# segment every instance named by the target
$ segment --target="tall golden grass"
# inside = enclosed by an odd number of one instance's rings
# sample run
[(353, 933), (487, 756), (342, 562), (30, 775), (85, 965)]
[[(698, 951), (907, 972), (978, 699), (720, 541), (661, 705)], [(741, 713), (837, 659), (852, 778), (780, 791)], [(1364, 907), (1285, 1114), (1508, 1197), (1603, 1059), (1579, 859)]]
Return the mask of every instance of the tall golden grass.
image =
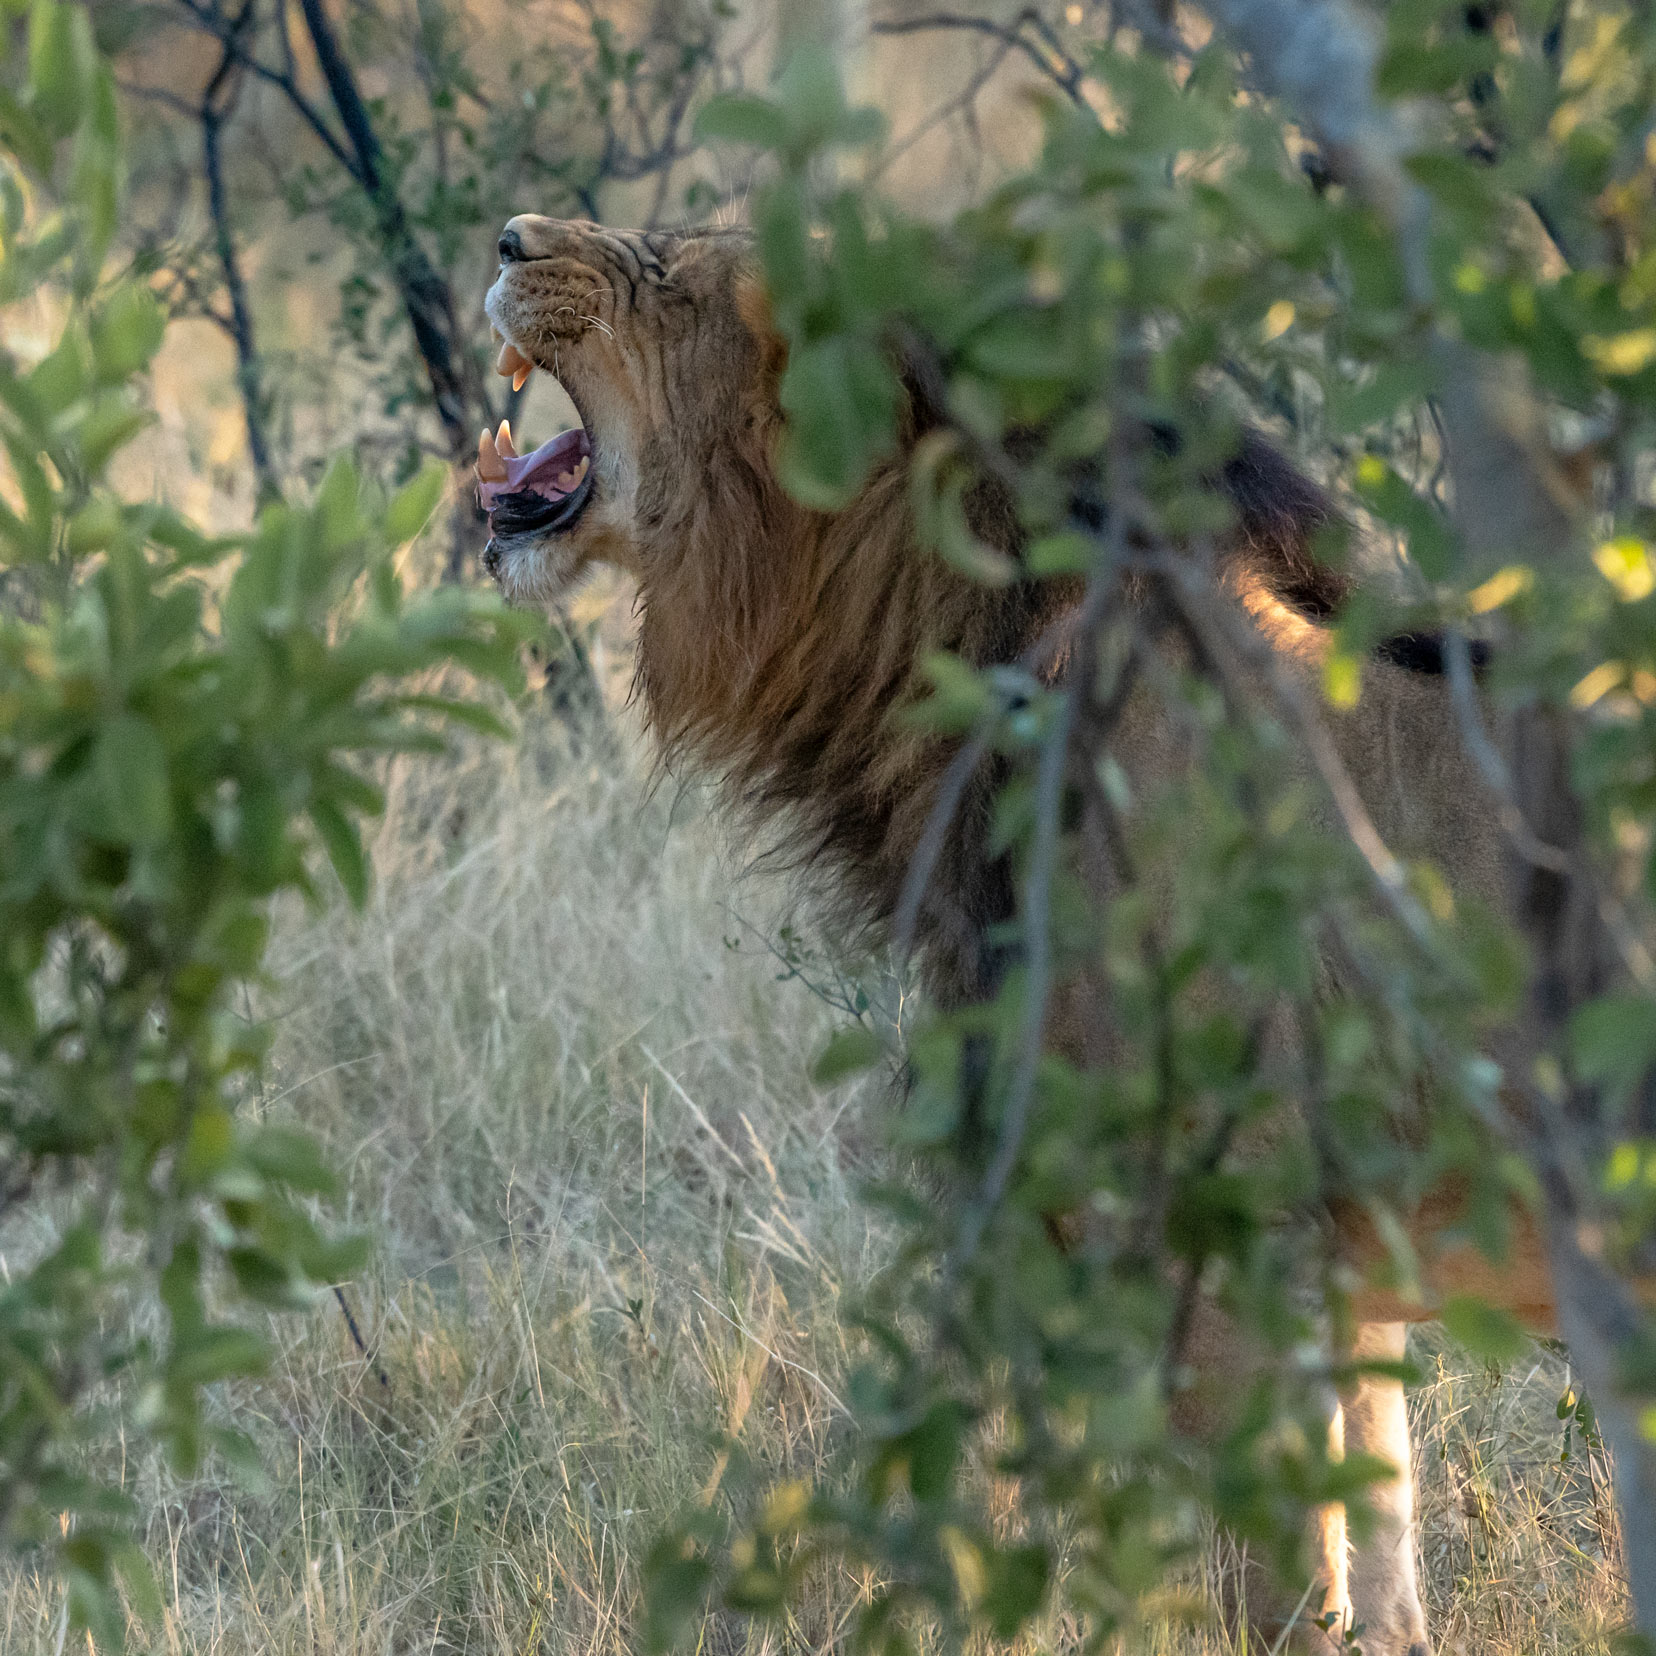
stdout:
[[(377, 1240), (373, 1268), (347, 1291), (366, 1357), (332, 1300), (271, 1325), (280, 1357), (267, 1377), (219, 1401), (257, 1442), (267, 1484), (251, 1489), (219, 1465), (186, 1482), (135, 1458), (120, 1473), (149, 1516), (145, 1538), (167, 1601), (153, 1647), (172, 1656), (617, 1655), (637, 1649), (641, 1558), (655, 1532), (689, 1504), (726, 1498), (728, 1438), (758, 1476), (812, 1476), (845, 1432), (845, 1379), (857, 1346), (844, 1311), (885, 1258), (888, 1238), (854, 1186), (890, 1164), (880, 1145), (880, 1084), (819, 1092), (806, 1072), (835, 1015), (753, 940), (777, 934), (788, 894), (721, 841), (700, 794), (648, 775), (625, 735), (576, 742), (533, 726), (519, 747), (471, 747), (448, 762), (398, 765), (376, 851), (378, 878), (365, 913), (338, 903), (279, 916), (268, 997), (279, 1033), (257, 1108), (319, 1131), (347, 1177), (345, 1217)], [(1560, 1464), (1565, 1360), (1539, 1347), (1505, 1376), (1481, 1370), (1427, 1330), (1417, 1340), (1423, 1571), (1440, 1648), (1465, 1655), (1606, 1650), (1621, 1604), (1605, 1466), (1581, 1444)], [(866, 1581), (833, 1571), (817, 1578), (786, 1625), (714, 1617), (701, 1632), (704, 1652), (841, 1650)], [(0, 1576), (0, 1651), (34, 1656), (63, 1648), (59, 1588), (25, 1570)], [(1149, 1646), (1193, 1655), (1233, 1649), (1217, 1630), (1166, 1625)], [(1027, 1648), (1074, 1649), (1080, 1632), (1055, 1614)]]

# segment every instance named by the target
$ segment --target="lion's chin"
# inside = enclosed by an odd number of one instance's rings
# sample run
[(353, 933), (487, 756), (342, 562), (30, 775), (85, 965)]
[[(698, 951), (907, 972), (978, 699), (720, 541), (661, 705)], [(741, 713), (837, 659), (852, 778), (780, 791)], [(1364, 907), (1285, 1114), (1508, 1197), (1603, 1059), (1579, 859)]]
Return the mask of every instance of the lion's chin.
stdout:
[(560, 602), (579, 581), (587, 562), (555, 536), (519, 535), (496, 535), (489, 540), (481, 561), (509, 604), (528, 607), (544, 607)]

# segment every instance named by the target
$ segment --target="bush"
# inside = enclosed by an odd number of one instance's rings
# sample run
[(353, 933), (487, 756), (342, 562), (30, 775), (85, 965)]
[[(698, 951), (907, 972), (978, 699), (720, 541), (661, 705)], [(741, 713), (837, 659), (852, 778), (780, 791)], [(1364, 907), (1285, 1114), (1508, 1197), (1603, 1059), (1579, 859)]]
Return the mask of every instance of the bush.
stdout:
[(128, 1503), (87, 1468), (86, 1450), (115, 1432), (158, 1438), (186, 1471), (211, 1451), (247, 1463), (243, 1440), (205, 1420), (204, 1387), (262, 1368), (269, 1346), (245, 1312), (301, 1304), (360, 1260), (361, 1240), (332, 1238), (318, 1216), (333, 1179), (308, 1137), (239, 1119), (236, 1102), (260, 1062), (267, 1031), (245, 1015), (243, 989), (261, 973), (270, 901), (287, 890), (317, 897), (320, 856), (357, 904), (370, 878), (358, 823), (381, 808), (371, 761), (390, 752), (438, 748), (447, 721), (502, 729), (480, 702), (421, 686), (434, 668), (458, 662), (479, 680), (513, 686), (525, 624), (471, 591), (405, 596), (393, 554), (426, 523), (443, 484), (431, 467), (388, 502), (371, 496), (347, 459), (334, 462), (309, 504), (271, 504), (248, 535), (210, 539), (165, 506), (125, 497), (110, 481), (111, 460), (146, 424), (139, 383), (165, 327), (150, 289), (111, 260), (120, 213), (120, 141), (112, 73), (96, 52), (85, 7), (39, 0), (29, 15), (26, 78), (0, 92), (0, 305), (44, 307), (54, 320), (52, 347), (33, 360), (0, 354), (0, 427), (14, 484), (0, 518), (0, 1215), (51, 1205), (45, 1240), (0, 1291), (0, 1537), (53, 1553), (68, 1579), (70, 1621), (118, 1647), (124, 1626), (114, 1571), (140, 1611), (159, 1602), (143, 1558), (127, 1535)]

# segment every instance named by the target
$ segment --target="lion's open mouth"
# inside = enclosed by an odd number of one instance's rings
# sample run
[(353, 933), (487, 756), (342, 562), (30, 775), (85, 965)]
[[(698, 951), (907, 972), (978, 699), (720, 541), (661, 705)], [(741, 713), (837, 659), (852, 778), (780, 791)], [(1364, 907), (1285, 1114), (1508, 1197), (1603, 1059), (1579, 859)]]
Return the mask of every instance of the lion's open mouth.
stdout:
[[(485, 429), (479, 440), (476, 472), (480, 505), (488, 513), (491, 535), (557, 534), (571, 529), (587, 505), (593, 491), (592, 444), (584, 425), (560, 433), (526, 455), (518, 455), (508, 421), (502, 421), (496, 434)], [(521, 390), (534, 366), (510, 341), (502, 344), (496, 372), (513, 380), (514, 390)]]

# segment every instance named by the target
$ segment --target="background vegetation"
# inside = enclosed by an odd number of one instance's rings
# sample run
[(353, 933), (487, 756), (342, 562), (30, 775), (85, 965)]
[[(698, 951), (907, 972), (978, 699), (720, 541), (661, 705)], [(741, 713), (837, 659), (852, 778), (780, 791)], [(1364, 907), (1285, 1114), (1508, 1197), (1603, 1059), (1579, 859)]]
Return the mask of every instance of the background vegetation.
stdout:
[[(798, 59), (776, 102), (713, 96), (766, 87), (787, 8), (177, 3), (10, 12), (5, 82), (7, 492), (0, 795), (9, 1017), (0, 1077), (0, 1468), (10, 1540), (0, 1639), (9, 1651), (132, 1636), (171, 1649), (621, 1650), (671, 1626), (719, 1651), (1001, 1635), (1062, 1649), (1121, 1627), (1158, 1648), (1222, 1648), (1191, 1590), (1236, 1568), (1199, 1503), (1283, 1547), (1337, 1468), (1274, 1451), (1320, 1376), (1287, 1373), (1219, 1459), (1194, 1462), (1159, 1417), (1099, 1408), (1170, 1368), (1144, 1256), (1111, 1234), (1057, 1287), (1027, 1233), (1068, 1151), (1113, 1178), (1158, 1142), (1087, 1138), (1062, 1075), (1024, 1065), (1025, 977), (990, 1017), (1008, 1037), (987, 1120), (1032, 1119), (1035, 1156), (984, 1182), (1016, 1135), (959, 1134), (945, 1079), (967, 1029), (928, 1025), (895, 1145), (889, 1079), (807, 1081), (831, 1030), (836, 1067), (905, 1048), (917, 1014), (898, 982), (851, 983), (677, 781), (652, 786), (623, 711), (626, 593), (597, 587), (557, 631), (551, 692), (519, 703), (523, 741), (406, 758), (437, 718), (490, 725), (525, 634), (458, 581), (478, 534), (463, 484), (413, 554), (403, 552), (486, 419), (559, 417), (547, 387), (523, 410), (488, 375), (481, 296), (497, 222), (522, 207), (652, 223), (738, 210), (758, 219), (793, 354), (791, 479), (819, 501), (843, 495), (888, 439), (884, 348), (911, 326), (933, 342), (969, 458), (982, 463), (1017, 419), (1073, 414), (1018, 480), (1049, 573), (1099, 572), (1106, 533), (1052, 516), (1076, 456), (1102, 455), (1155, 538), (1206, 531), (1195, 477), (1109, 446), (1125, 419), (1172, 417), (1201, 459), (1242, 407), (1410, 537), (1427, 589), (1351, 618), (1328, 696), (1350, 699), (1366, 642), (1390, 626), (1506, 625), (1514, 707), (1597, 706), (1577, 780), (1594, 807), (1581, 854), (1644, 857), (1646, 372), (1644, 23), (1613, 8), (1393, 11), (1384, 90), (1438, 101), (1413, 178), (1437, 216), (1419, 268), (1373, 187), (1384, 117), (1318, 145), (1318, 86), (1278, 84), (1257, 18), (1225, 16), (1261, 78), (1250, 81), (1194, 14), (893, 10), (851, 74), (890, 127), (848, 112), (829, 59)], [(1424, 1581), (1447, 1649), (1605, 1649), (1627, 1612), (1606, 1458), (1563, 1357), (1468, 1315), (1475, 1356), (1427, 1331), (1415, 1344)], [(1466, 947), (1423, 873), (1374, 893), (1348, 852), (1245, 807), (1279, 726), (1213, 714), (1209, 791), (1189, 802), (1228, 902), (1363, 927), (1388, 993), (1355, 1000), (1400, 1077), (1477, 1031), (1444, 1010)], [(1516, 453), (1522, 476), (1577, 479), (1560, 539), (1600, 554), (1554, 576), (1521, 539), (1462, 544), (1442, 450), (1442, 336), (1526, 357), (1554, 421)], [(1644, 990), (1624, 983), (1556, 1062), (1580, 1085), (1584, 1185), (1634, 1255), (1642, 1221)], [(936, 714), (1031, 769), (1007, 830), (1039, 843), (1062, 699), (942, 672)], [(1193, 1253), (1174, 1199), (1149, 1233), (1258, 1287), (1275, 1259), (1267, 1169)], [(1028, 1353), (1126, 1284), (1143, 1314), (1062, 1396)], [(918, 503), (941, 552), (991, 581), (1006, 573), (962, 532), (957, 457), (935, 452)], [(1420, 1165), (1375, 1158), (1373, 1097), (1356, 1086), (1332, 1170), (1402, 1198)], [(1496, 1171), (1471, 1071), (1444, 1087), (1435, 1165)], [(1254, 997), (1294, 987), (1300, 963), (1236, 929), (1195, 940)], [(1252, 1085), (1246, 1054), (1189, 1026), (1197, 1119)], [(1134, 1018), (1177, 1006), (1128, 935), (1113, 963)], [(996, 1278), (1043, 1285), (963, 1344), (957, 1311)], [(962, 1178), (986, 1193), (966, 1271), (890, 1271), (957, 1248)], [(1251, 1308), (1293, 1350), (1300, 1316), (1266, 1280)], [(1471, 936), (1473, 982), (1496, 1002), (1504, 956)], [(858, 1190), (901, 1183), (927, 1200), (867, 1205)], [(1638, 868), (1615, 888), (1642, 936)], [(376, 1239), (369, 1264), (338, 1249), (342, 1229)]]

